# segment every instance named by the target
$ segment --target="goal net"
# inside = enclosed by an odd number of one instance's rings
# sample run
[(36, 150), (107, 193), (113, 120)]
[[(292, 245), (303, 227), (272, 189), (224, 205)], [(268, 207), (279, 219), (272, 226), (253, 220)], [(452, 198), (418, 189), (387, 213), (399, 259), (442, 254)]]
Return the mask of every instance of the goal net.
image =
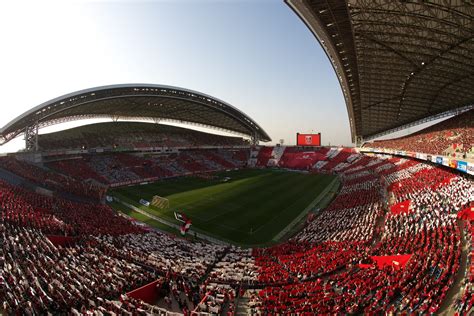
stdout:
[(161, 197), (157, 195), (154, 195), (151, 204), (156, 207), (158, 208), (165, 209), (169, 207), (169, 201), (167, 198)]

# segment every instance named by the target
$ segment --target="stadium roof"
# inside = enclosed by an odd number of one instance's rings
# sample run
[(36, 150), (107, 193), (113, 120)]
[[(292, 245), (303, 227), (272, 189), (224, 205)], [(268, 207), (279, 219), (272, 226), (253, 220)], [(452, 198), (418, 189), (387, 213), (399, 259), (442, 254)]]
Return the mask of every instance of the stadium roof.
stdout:
[(22, 133), (26, 133), (31, 127), (40, 128), (60, 123), (77, 120), (99, 118), (153, 120), (157, 122), (162, 121), (167, 121), (197, 125), (214, 129), (218, 129), (267, 141), (271, 140), (267, 133), (253, 120), (241, 111), (227, 103), (211, 96), (195, 91), (171, 86), (147, 84), (122, 84), (92, 88), (71, 93), (46, 102), (22, 114), (0, 129), (0, 144), (4, 144)]
[(285, 0), (313, 33), (327, 54), (335, 70), (343, 91), (348, 111), (353, 142), (360, 138), (371, 139), (401, 129), (430, 118), (436, 118), (444, 113), (474, 105), (474, 7), (469, 0), (392, 1), (388, 0)]

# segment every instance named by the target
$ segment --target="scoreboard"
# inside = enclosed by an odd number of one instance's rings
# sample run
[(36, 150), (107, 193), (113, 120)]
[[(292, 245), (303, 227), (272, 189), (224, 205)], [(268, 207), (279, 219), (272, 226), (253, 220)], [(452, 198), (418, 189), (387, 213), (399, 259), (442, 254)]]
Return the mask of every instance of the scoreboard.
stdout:
[(297, 133), (297, 142), (296, 142), (298, 146), (321, 146), (321, 133), (315, 134), (303, 134)]

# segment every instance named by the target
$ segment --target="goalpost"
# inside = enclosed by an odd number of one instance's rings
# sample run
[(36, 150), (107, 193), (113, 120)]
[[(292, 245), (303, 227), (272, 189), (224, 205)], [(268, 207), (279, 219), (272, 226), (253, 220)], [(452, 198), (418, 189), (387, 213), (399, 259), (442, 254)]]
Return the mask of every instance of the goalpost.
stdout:
[(151, 204), (156, 207), (163, 209), (167, 209), (169, 206), (169, 201), (167, 198), (161, 197), (157, 195), (154, 195)]

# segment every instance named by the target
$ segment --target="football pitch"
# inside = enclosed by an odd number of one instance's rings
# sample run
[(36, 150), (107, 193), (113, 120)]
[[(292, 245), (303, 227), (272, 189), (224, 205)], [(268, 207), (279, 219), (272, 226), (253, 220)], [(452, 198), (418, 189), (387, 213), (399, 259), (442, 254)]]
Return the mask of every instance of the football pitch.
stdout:
[[(292, 222), (316, 200), (320, 198), (325, 189), (333, 182), (335, 175), (309, 174), (279, 170), (270, 170), (249, 169), (215, 173), (213, 180), (196, 177), (183, 177), (163, 180), (150, 184), (119, 188), (108, 193), (117, 197), (121, 200), (149, 213), (175, 223), (179, 223), (174, 217), (174, 211), (178, 211), (183, 213), (192, 220), (192, 229), (210, 236), (241, 245), (258, 245), (268, 243)], [(155, 195), (167, 198), (169, 202), (169, 209), (159, 209), (151, 205), (147, 207), (139, 203), (140, 199), (151, 201)]]

